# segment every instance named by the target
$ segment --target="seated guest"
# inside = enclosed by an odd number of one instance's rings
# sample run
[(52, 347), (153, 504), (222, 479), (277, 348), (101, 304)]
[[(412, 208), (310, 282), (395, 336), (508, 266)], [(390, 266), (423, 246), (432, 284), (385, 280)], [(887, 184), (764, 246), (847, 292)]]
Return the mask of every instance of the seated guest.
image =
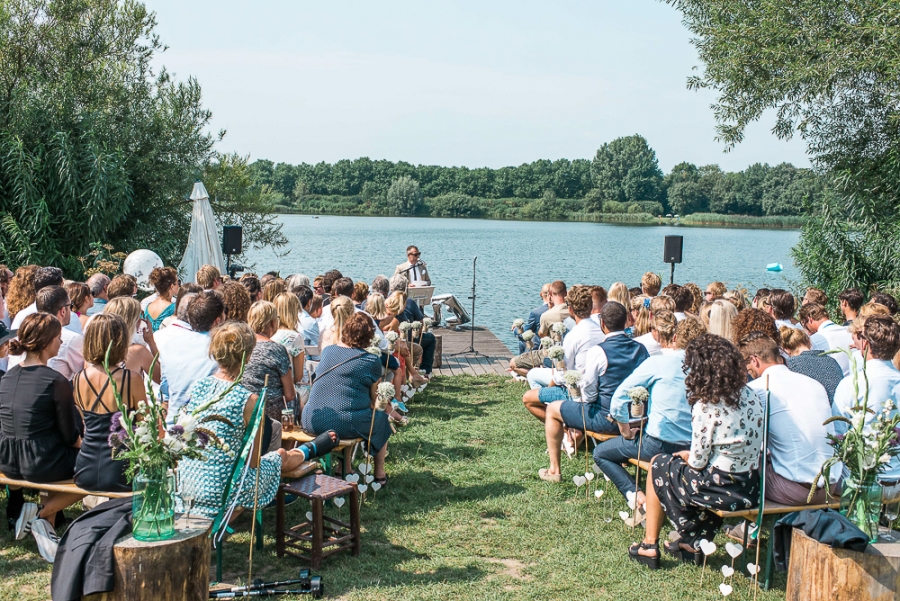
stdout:
[[(65, 283), (62, 271), (56, 267), (40, 267), (34, 272), (32, 281), (33, 289), (33, 295), (29, 295), (33, 302), (27, 306), (18, 310), (14, 315), (10, 329), (17, 330), (21, 324), (24, 318), (39, 311), (36, 305), (36, 293), (43, 289), (52, 286), (59, 287), (63, 287)], [(68, 329), (78, 334), (82, 333), (80, 321), (76, 326), (68, 321), (63, 324), (64, 329)]]
[(106, 492), (122, 492), (131, 491), (132, 487), (124, 474), (128, 461), (113, 460), (110, 451), (109, 439), (113, 417), (120, 409), (117, 405), (113, 388), (104, 367), (108, 352), (108, 364), (122, 401), (127, 411), (137, 410), (138, 403), (147, 399), (141, 374), (121, 367), (126, 358), (130, 341), (129, 331), (123, 319), (117, 315), (104, 313), (94, 317), (85, 333), (84, 351), (86, 364), (85, 368), (75, 376), (73, 382), (75, 403), (84, 421), (84, 437), (75, 466), (74, 480), (76, 485), (86, 490)]
[(761, 309), (749, 308), (739, 313), (734, 319), (732, 323), (732, 331), (731, 340), (733, 344), (737, 345), (744, 338), (752, 332), (758, 331), (766, 334), (780, 345), (781, 341), (779, 331), (775, 324), (775, 320), (767, 313)]
[(751, 308), (763, 310), (764, 308), (764, 301), (767, 299), (771, 292), (771, 290), (767, 288), (759, 288), (751, 302)]
[(248, 358), (241, 384), (255, 394), (259, 394), (266, 385), (266, 376), (268, 376), (268, 388), (265, 400), (267, 416), (280, 423), (283, 408), (290, 407), (296, 396), (291, 358), (283, 345), (271, 339), (279, 330), (280, 321), (275, 305), (267, 301), (258, 301), (251, 306), (247, 321), (256, 336), (256, 344), (252, 353)]
[(222, 276), (220, 270), (213, 265), (205, 264), (197, 271), (195, 279), (196, 283), (204, 290), (215, 290), (222, 285)]
[(809, 286), (801, 302), (801, 307), (812, 302), (823, 306), (827, 306), (828, 298), (823, 290)]
[[(420, 363), (416, 366), (420, 375), (425, 378), (429, 377), (432, 370), (436, 345), (436, 340), (433, 332), (423, 332), (420, 336), (416, 336), (414, 344), (420, 346), (422, 351)], [(396, 317), (401, 322), (422, 322), (425, 316), (415, 300), (411, 298), (406, 298), (404, 311)], [(391, 281), (391, 289), (402, 293), (406, 296), (408, 282), (403, 276), (395, 276)], [(408, 341), (413, 343), (413, 334), (411, 330), (408, 335)]]
[[(852, 374), (842, 380), (835, 392), (832, 414), (850, 419), (854, 416), (850, 409), (865, 401), (868, 389), (867, 411), (864, 418), (867, 424), (883, 411), (885, 402), (889, 400), (894, 404), (890, 412), (891, 417), (896, 415), (898, 410), (897, 403), (900, 398), (900, 373), (892, 363), (892, 359), (900, 348), (900, 327), (888, 316), (874, 315), (854, 321), (853, 336), (854, 345), (865, 359), (864, 365), (860, 361), (856, 366), (858, 373), (856, 383)], [(894, 482), (900, 479), (900, 456), (892, 457), (888, 467), (877, 476), (880, 481)], [(845, 422), (835, 421), (834, 426), (837, 434), (843, 434), (849, 428)], [(854, 388), (858, 388), (858, 394), (854, 393)]]
[(626, 328), (626, 334), (631, 338), (639, 338), (649, 334), (651, 329), (650, 297), (642, 295), (633, 295), (631, 299), (630, 314), (631, 318), (629, 321), (630, 327)]
[(780, 289), (773, 289), (764, 303), (764, 310), (774, 318), (778, 328), (784, 326), (796, 328), (803, 328), (792, 319), (796, 308), (796, 302), (793, 295), (788, 291)]
[[(123, 319), (132, 337), (125, 360), (125, 368), (140, 373), (144, 376), (149, 375), (154, 359), (159, 353), (153, 331), (148, 322), (141, 318), (140, 304), (136, 299), (129, 297), (114, 297), (107, 305), (104, 313), (118, 315)], [(162, 377), (159, 368), (154, 366), (153, 381), (159, 385)]]
[(330, 316), (329, 325), (326, 329), (321, 327), (325, 324), (320, 323), (320, 350), (326, 347), (336, 343), (341, 339), (341, 330), (344, 324), (355, 312), (355, 308), (350, 297), (339, 296), (333, 298), (328, 307)]
[[(330, 283), (331, 297), (332, 301), (339, 297), (343, 296), (349, 299), (353, 289), (353, 282), (350, 278), (338, 277)], [(319, 329), (321, 333), (328, 331), (332, 326), (334, 322), (334, 318), (332, 314), (331, 301), (323, 307), (322, 314), (319, 320)]]
[(263, 286), (262, 295), (262, 300), (274, 303), (275, 298), (280, 294), (286, 292), (286, 286), (285, 281), (279, 278), (276, 278), (271, 280)]
[(897, 315), (898, 309), (898, 304), (895, 298), (889, 294), (882, 292), (873, 293), (870, 299), (870, 303), (875, 303), (883, 305), (888, 308), (891, 316)]
[(863, 294), (856, 288), (842, 290), (838, 297), (839, 301), (839, 308), (843, 316), (843, 321), (842, 326), (847, 327), (856, 318), (865, 300)]
[(722, 298), (727, 290), (727, 288), (724, 283), (716, 281), (709, 284), (706, 288), (704, 300), (711, 302)]
[(518, 341), (519, 353), (520, 355), (529, 350), (531, 345), (527, 345), (521, 335), (526, 331), (531, 331), (536, 337), (540, 323), (540, 317), (549, 307), (548, 295), (549, 293), (549, 284), (545, 284), (540, 291), (540, 296), (542, 303), (538, 308), (531, 310), (522, 328), (522, 332), (518, 332), (515, 327), (512, 328)]
[(82, 333), (86, 324), (90, 317), (88, 313), (89, 309), (93, 306), (94, 300), (89, 287), (86, 283), (78, 282), (71, 282), (65, 285), (66, 292), (69, 296), (72, 305), (71, 309), (74, 314), (74, 319), (78, 319), (81, 323)]
[[(24, 355), (24, 360), (9, 370), (0, 381), (0, 472), (11, 478), (46, 483), (72, 478), (81, 442), (81, 421), (74, 404), (71, 384), (61, 373), (47, 366), (48, 360), (58, 355), (63, 327), (55, 316), (44, 313), (28, 315), (22, 322), (15, 339), (10, 342), (11, 353)], [(57, 512), (80, 500), (83, 496), (70, 493), (51, 493), (42, 508), (33, 503), (25, 503), (16, 522), (15, 537), (19, 541), (30, 531), (35, 535), (42, 558), (52, 563), (55, 557), (58, 538), (54, 530)]]
[(805, 375), (819, 382), (825, 389), (828, 396), (829, 404), (833, 403), (835, 390), (844, 377), (840, 364), (834, 359), (835, 355), (827, 355), (818, 350), (811, 350), (810, 338), (803, 331), (792, 328), (783, 327), (780, 331), (782, 349), (788, 354), (787, 366), (791, 371)]
[(641, 288), (642, 294), (651, 297), (656, 297), (659, 293), (661, 286), (661, 279), (658, 274), (651, 272), (646, 272), (641, 279)]
[(738, 315), (738, 311), (732, 303), (723, 299), (718, 299), (712, 303), (710, 310), (708, 332), (730, 340), (731, 339), (732, 323), (734, 319)]
[(723, 295), (722, 299), (731, 303), (739, 313), (746, 308), (746, 299), (742, 291), (736, 290), (729, 290)]
[(377, 293), (382, 295), (386, 299), (390, 294), (390, 283), (387, 277), (383, 275), (378, 275), (372, 280), (370, 293)]
[[(241, 322), (227, 322), (216, 328), (211, 335), (208, 350), (217, 367), (215, 374), (199, 379), (191, 388), (185, 411), (194, 412), (214, 400), (212, 404), (194, 416), (198, 421), (213, 416), (223, 418), (204, 422), (204, 426), (235, 451), (239, 451), (259, 397), (240, 383), (235, 383), (244, 358), (252, 355), (257, 339), (248, 325)], [(242, 487), (232, 491), (227, 507), (235, 503), (242, 508), (253, 508), (258, 469), (258, 504), (263, 507), (273, 500), (280, 484), (281, 474), (293, 472), (305, 461), (315, 456), (328, 453), (338, 441), (334, 433), (323, 430), (323, 435), (297, 449), (291, 450), (280, 449), (262, 454), (257, 462), (257, 452), (250, 452), (249, 469)], [(192, 511), (212, 520), (222, 510), (222, 497), (227, 486), (235, 459), (218, 446), (208, 445), (202, 459), (182, 459), (177, 470), (177, 479), (191, 482), (195, 493)], [(253, 445), (262, 445), (264, 427), (260, 424)]]
[(213, 373), (216, 369), (216, 362), (209, 357), (209, 332), (223, 321), (224, 305), (220, 295), (211, 291), (203, 291), (189, 300), (185, 310), (186, 321), (179, 320), (158, 333), (156, 341), (160, 354), (160, 369), (162, 378), (167, 382), (169, 394), (168, 401), (167, 424), (173, 424), (181, 409), (190, 398), (189, 391), (195, 382)]
[(600, 314), (604, 305), (607, 303), (608, 299), (606, 289), (601, 286), (594, 285), (590, 287), (592, 299), (592, 309), (590, 318), (598, 325), (600, 325)]
[(108, 299), (111, 300), (120, 297), (124, 297), (133, 298), (137, 293), (137, 286), (136, 281), (132, 276), (125, 274), (119, 274), (112, 279), (107, 289)]
[[(604, 342), (588, 350), (585, 360), (584, 374), (580, 383), (582, 402), (572, 400), (556, 401), (547, 406), (545, 422), (546, 437), (550, 459), (550, 468), (539, 470), (539, 478), (549, 481), (560, 481), (559, 455), (565, 428), (583, 431), (618, 433), (618, 427), (609, 415), (611, 398), (618, 386), (639, 365), (649, 357), (644, 346), (626, 337), (624, 331), (627, 315), (626, 308), (617, 302), (608, 302), (601, 313), (601, 327), (607, 338)], [(577, 448), (577, 439), (572, 445)]]
[(383, 486), (387, 480), (384, 469), (388, 438), (391, 434), (389, 418), (383, 411), (375, 411), (373, 427), (373, 404), (376, 398), (377, 387), (382, 377), (382, 366), (380, 358), (366, 351), (374, 334), (374, 326), (369, 318), (362, 314), (352, 314), (343, 326), (340, 340), (334, 344), (324, 348), (310, 392), (309, 400), (302, 415), (303, 430), (311, 434), (334, 430), (341, 439), (360, 438), (366, 440), (369, 452), (374, 454), (374, 478)]
[(274, 303), (278, 314), (279, 328), (271, 339), (283, 346), (291, 358), (292, 370), (295, 380), (294, 384), (299, 386), (304, 379), (305, 371), (305, 358), (304, 343), (302, 337), (297, 330), (300, 307), (299, 299), (293, 293), (285, 292), (277, 296)]
[(320, 296), (314, 294), (310, 287), (300, 287), (297, 294), (302, 307), (298, 320), (298, 332), (302, 335), (305, 346), (312, 346), (319, 347), (319, 342), (320, 332), (317, 317), (321, 315), (322, 311), (322, 300)]
[(107, 275), (102, 273), (96, 273), (87, 279), (86, 283), (90, 288), (93, 299), (93, 304), (86, 312), (89, 317), (102, 312), (108, 300), (108, 287), (111, 281)]
[(164, 320), (175, 313), (175, 305), (174, 298), (179, 293), (178, 278), (176, 270), (170, 267), (157, 268), (153, 269), (149, 277), (150, 284), (154, 286), (158, 297), (148, 305), (142, 316), (147, 320), (152, 328), (153, 332), (157, 332), (162, 326)]
[(251, 303), (261, 300), (262, 290), (258, 277), (254, 274), (246, 273), (240, 277), (239, 283), (244, 286), (251, 298)]
[(570, 316), (565, 300), (567, 289), (564, 282), (558, 280), (551, 283), (549, 287), (550, 308), (540, 316), (539, 320), (538, 337), (544, 337), (549, 336), (551, 326), (556, 323), (561, 323)]
[(309, 277), (304, 274), (294, 274), (286, 278), (287, 291), (296, 295), (302, 286), (309, 287), (310, 283)]
[(364, 306), (369, 294), (369, 287), (364, 281), (359, 281), (354, 284), (353, 291), (351, 295), (351, 300), (353, 300), (355, 307), (360, 311), (364, 311)]
[(677, 320), (680, 321), (684, 319), (686, 314), (691, 311), (694, 300), (694, 296), (690, 289), (686, 286), (679, 286), (672, 294), (675, 304), (674, 313)]
[[(809, 339), (813, 349), (819, 351), (838, 350), (849, 351), (852, 345), (852, 337), (847, 328), (839, 326), (830, 320), (824, 306), (817, 303), (810, 302), (802, 306), (799, 312), (799, 321), (801, 325), (809, 334)], [(849, 356), (844, 352), (837, 352), (830, 355), (840, 366), (845, 376), (850, 374)]]
[(656, 335), (653, 330), (654, 317), (656, 313), (663, 311), (673, 312), (675, 307), (674, 299), (666, 296), (657, 296), (650, 299), (649, 306), (649, 312), (648, 331), (644, 334), (639, 336), (635, 336), (634, 340), (645, 346), (648, 352), (651, 356), (660, 354), (662, 348), (658, 342)]
[[(40, 289), (36, 294), (35, 305), (39, 312), (54, 315), (63, 326), (61, 334), (62, 343), (59, 347), (56, 355), (49, 358), (46, 365), (57, 371), (69, 380), (84, 367), (83, 350), (83, 336), (64, 327), (72, 319), (71, 304), (68, 294), (65, 289), (59, 286), (47, 286)], [(11, 351), (9, 359), (9, 368), (25, 360), (25, 355)]]
[(689, 282), (684, 285), (684, 288), (688, 289), (691, 293), (693, 300), (690, 308), (685, 311), (688, 312), (695, 316), (699, 316), (700, 307), (705, 298), (704, 294), (698, 285), (692, 282)]
[(218, 291), (221, 295), (225, 308), (225, 321), (235, 321), (246, 322), (250, 308), (253, 302), (252, 298), (246, 287), (239, 282), (229, 281), (222, 284)]
[(623, 282), (615, 282), (609, 287), (608, 300), (618, 302), (628, 309), (631, 305), (631, 296), (632, 296), (627, 287)]
[[(677, 323), (672, 312), (662, 311), (654, 315), (654, 334), (662, 348), (662, 353), (649, 358), (638, 366), (617, 388), (611, 400), (610, 415), (617, 422), (622, 436), (598, 444), (593, 451), (594, 461), (630, 503), (636, 501), (637, 507), (643, 507), (645, 500), (644, 492), (635, 490), (635, 481), (621, 465), (634, 457), (647, 462), (659, 453), (672, 454), (689, 448), (691, 439), (691, 409), (686, 397), (684, 364), (685, 348), (693, 340), (706, 331), (699, 319), (689, 317)], [(636, 387), (645, 387), (649, 393), (645, 431), (641, 441), (631, 423), (629, 390)]]
[(665, 546), (667, 551), (686, 560), (703, 561), (697, 545), (701, 539), (712, 541), (723, 520), (710, 509), (730, 511), (749, 509), (758, 504), (759, 464), (763, 432), (764, 408), (755, 393), (746, 386), (747, 373), (743, 356), (729, 341), (717, 335), (703, 334), (686, 346), (684, 364), (688, 370), (685, 382), (688, 402), (692, 408), (692, 434), (690, 450), (658, 455), (652, 459), (646, 486), (646, 530), (643, 542), (630, 546), (629, 557), (653, 569), (660, 568), (659, 534), (666, 516), (674, 524), (678, 538)]
[(5, 301), (11, 330), (17, 314), (24, 310), (30, 311), (20, 319), (19, 322), (28, 314), (32, 314), (36, 312), (36, 308), (30, 307), (34, 302), (35, 295), (34, 282), (37, 273), (42, 267), (35, 265), (26, 265), (18, 268), (9, 283), (5, 297)]
[[(832, 426), (824, 423), (833, 415), (825, 388), (813, 379), (790, 370), (783, 362), (775, 342), (763, 333), (748, 335), (741, 343), (739, 349), (746, 362), (748, 373), (755, 379), (747, 385), (762, 398), (769, 398), (768, 460), (772, 467), (766, 471), (766, 499), (786, 505), (806, 505), (812, 483), (823, 463), (834, 455), (827, 436), (834, 434)], [(826, 488), (820, 488), (812, 500), (813, 505), (826, 502)], [(836, 469), (831, 475), (831, 485), (835, 485), (840, 475)], [(832, 496), (839, 493), (834, 489), (829, 492)]]
[[(575, 286), (568, 291), (566, 301), (570, 312), (574, 317), (576, 324), (563, 340), (564, 360), (567, 370), (576, 370), (583, 373), (585, 359), (589, 350), (604, 341), (606, 337), (602, 329), (589, 317), (593, 303), (589, 286)], [(548, 372), (535, 379), (548, 382), (546, 386), (533, 386), (523, 397), (523, 403), (530, 413), (543, 422), (546, 414), (546, 405), (553, 402), (570, 398), (564, 383), (554, 381), (560, 375), (558, 370), (547, 368), (537, 368), (528, 373), (544, 371)]]

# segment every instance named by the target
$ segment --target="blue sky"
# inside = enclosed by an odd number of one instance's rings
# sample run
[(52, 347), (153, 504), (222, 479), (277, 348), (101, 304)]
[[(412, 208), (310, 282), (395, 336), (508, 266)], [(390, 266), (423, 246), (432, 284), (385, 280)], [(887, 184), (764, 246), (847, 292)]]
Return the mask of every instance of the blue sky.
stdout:
[(642, 134), (655, 149), (664, 172), (683, 160), (699, 164), (717, 163), (727, 170), (740, 170), (755, 162), (809, 164), (802, 140), (780, 141), (771, 132), (771, 117), (751, 126), (744, 142), (728, 154), (715, 138), (712, 93), (687, 91), (685, 81), (699, 63), (677, 10), (655, 0), (531, 1), (329, 1), (149, 0), (147, 6), (158, 14), (158, 32), (169, 49), (155, 60), (182, 79), (194, 75), (202, 85), (205, 105), (213, 111), (213, 130), (228, 130), (218, 150), (281, 162), (330, 162), (364, 156), (426, 164), (502, 167), (545, 158), (591, 158), (599, 146), (623, 135)]

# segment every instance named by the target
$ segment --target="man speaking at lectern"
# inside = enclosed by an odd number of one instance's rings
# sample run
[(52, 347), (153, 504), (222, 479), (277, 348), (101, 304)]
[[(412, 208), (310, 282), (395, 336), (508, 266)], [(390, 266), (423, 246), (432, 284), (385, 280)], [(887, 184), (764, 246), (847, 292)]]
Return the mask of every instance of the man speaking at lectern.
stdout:
[(420, 285), (423, 283), (426, 285), (431, 285), (430, 275), (429, 275), (426, 264), (420, 260), (420, 250), (415, 246), (409, 246), (407, 249), (407, 261), (397, 266), (394, 275), (403, 275), (409, 280), (412, 285)]

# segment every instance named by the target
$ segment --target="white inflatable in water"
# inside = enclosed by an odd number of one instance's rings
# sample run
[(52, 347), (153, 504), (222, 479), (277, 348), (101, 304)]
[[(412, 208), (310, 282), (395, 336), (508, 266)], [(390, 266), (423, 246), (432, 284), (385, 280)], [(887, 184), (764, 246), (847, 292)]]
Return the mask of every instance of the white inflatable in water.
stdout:
[(153, 251), (146, 249), (139, 249), (129, 254), (126, 258), (123, 265), (123, 272), (135, 277), (139, 288), (145, 291), (151, 291), (155, 289), (149, 282), (149, 278), (150, 274), (154, 268), (164, 266), (162, 259)]

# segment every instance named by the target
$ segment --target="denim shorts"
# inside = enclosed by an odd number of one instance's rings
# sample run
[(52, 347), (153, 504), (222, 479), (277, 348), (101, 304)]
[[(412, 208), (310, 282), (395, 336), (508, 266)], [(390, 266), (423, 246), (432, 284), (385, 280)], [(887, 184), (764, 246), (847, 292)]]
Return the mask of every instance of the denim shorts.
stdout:
[(566, 388), (559, 386), (547, 386), (539, 389), (539, 399), (541, 403), (548, 404), (557, 401), (561, 401), (570, 400), (570, 397)]

